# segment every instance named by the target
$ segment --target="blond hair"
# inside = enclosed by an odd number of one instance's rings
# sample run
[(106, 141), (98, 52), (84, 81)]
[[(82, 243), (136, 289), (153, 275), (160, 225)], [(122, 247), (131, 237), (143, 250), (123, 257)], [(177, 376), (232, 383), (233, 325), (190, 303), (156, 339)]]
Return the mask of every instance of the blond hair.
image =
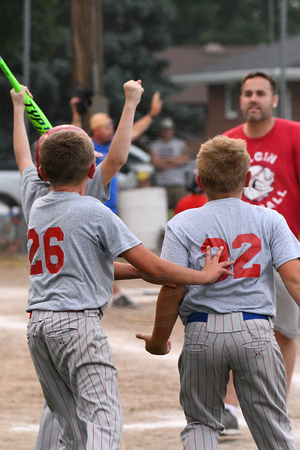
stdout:
[(233, 139), (221, 134), (205, 142), (201, 146), (196, 159), (198, 174), (205, 189), (207, 196), (224, 195), (241, 192), (244, 186), (246, 176), (250, 167), (250, 157), (247, 151), (246, 145), (246, 141), (239, 139)]
[(68, 185), (74, 186), (80, 184), (87, 174), (89, 169), (95, 160), (94, 147), (92, 142), (88, 135), (84, 132), (69, 130), (60, 130), (47, 137), (41, 144), (39, 152), (40, 164), (44, 171), (49, 181), (54, 188), (59, 186)]

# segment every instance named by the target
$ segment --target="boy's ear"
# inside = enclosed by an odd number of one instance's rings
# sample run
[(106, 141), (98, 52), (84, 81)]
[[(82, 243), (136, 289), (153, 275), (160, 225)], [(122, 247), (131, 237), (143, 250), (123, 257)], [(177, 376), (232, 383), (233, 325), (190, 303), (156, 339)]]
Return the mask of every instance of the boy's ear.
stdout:
[(244, 187), (248, 187), (250, 183), (251, 177), (252, 179), (252, 174), (250, 170), (249, 170), (246, 176), (245, 180)]
[(95, 172), (96, 168), (96, 164), (94, 162), (90, 167), (89, 171), (88, 172), (88, 178), (93, 179)]
[(201, 191), (204, 191), (205, 190), (200, 178), (199, 175), (196, 175), (196, 181), (198, 186)]
[(42, 180), (47, 181), (49, 181), (47, 176), (46, 175), (41, 165), (40, 167), (39, 165), (38, 169), (38, 173), (42, 179)]

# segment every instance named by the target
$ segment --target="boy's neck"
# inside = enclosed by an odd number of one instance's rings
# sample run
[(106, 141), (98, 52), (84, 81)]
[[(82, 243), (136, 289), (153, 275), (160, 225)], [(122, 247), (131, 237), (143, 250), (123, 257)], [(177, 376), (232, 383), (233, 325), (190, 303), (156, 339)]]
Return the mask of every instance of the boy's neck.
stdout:
[(241, 199), (242, 193), (243, 192), (237, 192), (239, 193), (234, 193), (218, 194), (210, 195), (206, 194), (207, 196), (207, 200), (208, 202), (211, 201), (219, 200), (229, 198), (236, 198)]
[(59, 186), (55, 188), (54, 189), (55, 192), (74, 192), (79, 194), (80, 195), (84, 195), (86, 190), (86, 188), (87, 180), (78, 185), (72, 186), (74, 185)]

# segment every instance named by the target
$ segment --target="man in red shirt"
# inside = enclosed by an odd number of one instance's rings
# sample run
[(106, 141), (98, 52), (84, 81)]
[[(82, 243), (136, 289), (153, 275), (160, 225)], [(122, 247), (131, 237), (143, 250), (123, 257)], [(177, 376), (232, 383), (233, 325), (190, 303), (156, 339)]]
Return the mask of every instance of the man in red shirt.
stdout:
[[(246, 122), (224, 133), (231, 138), (243, 138), (247, 143), (247, 148), (251, 158), (251, 167), (252, 177), (249, 187), (244, 190), (243, 199), (253, 204), (274, 209), (283, 215), (295, 236), (299, 237), (300, 211), (299, 205), (300, 191), (300, 123), (274, 117), (273, 110), (277, 107), (278, 101), (277, 87), (274, 79), (263, 72), (252, 72), (245, 77), (241, 85), (240, 106)], [(299, 309), (290, 297), (276, 272), (276, 293), (277, 311), (274, 323), (275, 335), (284, 358), (287, 376), (287, 393), (289, 389), (296, 356), (296, 349), (295, 340), (299, 336)], [(230, 420), (235, 418), (229, 413), (236, 413), (234, 408), (237, 404), (233, 384), (230, 382), (225, 402), (225, 412), (227, 406), (227, 416)], [(232, 434), (239, 432), (237, 421), (233, 422), (233, 426), (225, 424), (225, 433)]]

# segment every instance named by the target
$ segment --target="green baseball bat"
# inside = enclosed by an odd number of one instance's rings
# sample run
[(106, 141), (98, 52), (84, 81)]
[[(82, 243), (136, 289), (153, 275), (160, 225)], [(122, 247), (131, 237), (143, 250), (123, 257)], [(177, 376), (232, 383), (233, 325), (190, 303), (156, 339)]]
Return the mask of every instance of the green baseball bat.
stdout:
[[(34, 127), (41, 135), (53, 127), (52, 126), (42, 111), (30, 96), (25, 92), (25, 110), (31, 122)], [(10, 70), (4, 61), (2, 57), (0, 57), (0, 66), (2, 70), (11, 84), (14, 89), (17, 93), (21, 91), (22, 87)]]

